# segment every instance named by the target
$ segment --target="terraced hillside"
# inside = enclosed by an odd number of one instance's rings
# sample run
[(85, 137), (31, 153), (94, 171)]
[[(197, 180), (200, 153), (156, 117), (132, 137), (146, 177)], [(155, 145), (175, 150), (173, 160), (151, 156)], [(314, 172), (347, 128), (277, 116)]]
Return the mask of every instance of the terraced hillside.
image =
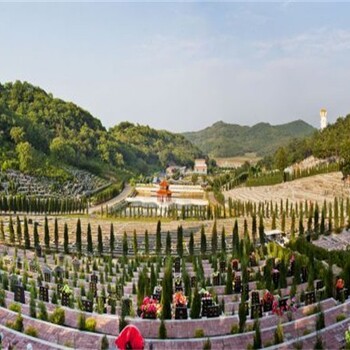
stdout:
[(233, 189), (224, 193), (227, 200), (230, 197), (235, 200), (259, 202), (270, 202), (270, 201), (279, 203), (282, 198), (284, 200), (288, 198), (289, 202), (297, 203), (298, 202), (309, 201), (321, 203), (325, 200), (332, 202), (334, 197), (345, 198), (349, 197), (350, 193), (350, 188), (343, 183), (342, 178), (342, 174), (339, 172), (324, 174), (304, 178), (290, 182), (280, 184), (271, 186), (249, 187), (242, 187)]

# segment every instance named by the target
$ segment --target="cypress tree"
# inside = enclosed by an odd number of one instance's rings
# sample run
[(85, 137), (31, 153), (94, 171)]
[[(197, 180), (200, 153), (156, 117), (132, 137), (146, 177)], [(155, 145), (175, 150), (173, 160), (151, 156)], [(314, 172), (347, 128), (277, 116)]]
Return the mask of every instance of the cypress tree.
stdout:
[(134, 255), (137, 256), (138, 252), (138, 245), (137, 238), (136, 229), (134, 229), (133, 234), (133, 245)]
[(303, 218), (301, 216), (299, 219), (299, 236), (303, 236), (304, 234)]
[(194, 236), (192, 230), (190, 234), (189, 247), (189, 252), (190, 256), (193, 256), (194, 254)]
[(181, 225), (179, 225), (177, 231), (177, 253), (181, 258), (183, 255), (183, 229)]
[(226, 283), (225, 294), (232, 294), (233, 292), (233, 287), (232, 270), (232, 264), (230, 263), (228, 264), (227, 273), (227, 278)]
[(161, 252), (162, 245), (161, 242), (161, 222), (159, 219), (157, 223), (156, 236), (156, 253), (158, 256)]
[(57, 218), (55, 218), (54, 227), (54, 239), (56, 250), (57, 251), (58, 251), (59, 239), (59, 235), (58, 222)]
[(44, 233), (44, 240), (46, 249), (49, 249), (50, 247), (50, 236), (49, 231), (48, 220), (46, 216), (45, 216)]
[(29, 249), (30, 247), (30, 239), (28, 225), (27, 217), (24, 217), (24, 241), (25, 249)]
[(257, 234), (257, 221), (255, 213), (252, 218), (252, 235), (254, 243), (256, 242)]
[(225, 228), (223, 225), (221, 235), (221, 247), (222, 253), (226, 254), (226, 239)]
[(316, 204), (314, 214), (314, 230), (316, 234), (316, 236), (319, 232), (319, 208), (317, 202)]
[(216, 220), (214, 220), (214, 222), (212, 230), (211, 244), (212, 248), (212, 254), (215, 255), (217, 253), (218, 243), (217, 227)]
[(325, 233), (326, 228), (325, 227), (325, 212), (326, 211), (322, 210), (321, 217), (320, 232), (321, 235), (324, 235)]
[(259, 221), (259, 237), (260, 243), (263, 247), (265, 244), (265, 240), (264, 227), (263, 218), (260, 214)]
[(339, 228), (339, 212), (338, 201), (337, 197), (335, 197), (334, 202), (334, 225), (336, 232)]
[(295, 238), (295, 213), (293, 209), (292, 213), (291, 222), (291, 237), (294, 238)]
[(15, 242), (15, 236), (13, 224), (12, 216), (10, 216), (9, 223), (9, 239), (11, 244), (14, 244)]
[(80, 219), (77, 220), (76, 229), (76, 247), (77, 251), (80, 255), (81, 252), (82, 246), (81, 227), (81, 223)]
[(162, 318), (165, 319), (171, 319), (172, 315), (171, 314), (172, 294), (173, 290), (172, 273), (172, 262), (171, 258), (168, 258), (165, 269), (162, 287), (162, 295), (161, 299), (162, 307)]
[(166, 254), (167, 256), (171, 254), (171, 238), (169, 230), (167, 233), (166, 240)]
[(148, 231), (146, 228), (145, 233), (145, 253), (148, 257), (149, 253), (149, 238)]
[(239, 332), (242, 333), (243, 333), (245, 329), (246, 317), (246, 308), (245, 301), (246, 300), (242, 299), (239, 305)]
[(276, 229), (276, 215), (274, 211), (272, 214), (272, 220), (271, 229), (274, 230)]
[(253, 349), (260, 349), (262, 346), (262, 342), (260, 328), (260, 324), (259, 319), (256, 319), (254, 323), (255, 334), (254, 335)]
[(190, 313), (191, 320), (192, 319), (196, 319), (200, 318), (201, 306), (201, 298), (198, 291), (197, 286), (194, 291), (194, 296), (192, 302)]
[(0, 220), (0, 241), (4, 242), (5, 241), (5, 237), (4, 226), (3, 220)]
[(17, 214), (16, 221), (16, 226), (17, 240), (20, 246), (21, 244), (22, 246), (22, 232), (21, 223), (18, 215)]
[(235, 220), (232, 237), (232, 242), (233, 256), (237, 256), (239, 251), (239, 237), (238, 226), (238, 222), (236, 218)]
[(40, 245), (38, 230), (38, 223), (36, 222), (34, 222), (34, 247), (36, 247)]
[(93, 245), (92, 236), (91, 227), (90, 223), (88, 223), (87, 230), (87, 250), (89, 253), (93, 253)]
[(100, 256), (103, 254), (103, 246), (102, 235), (102, 231), (100, 225), (98, 225), (98, 252)]
[(333, 230), (333, 223), (332, 208), (332, 204), (330, 203), (329, 207), (328, 222), (328, 231), (330, 234)]
[(204, 225), (202, 225), (201, 228), (201, 254), (204, 255), (206, 254), (207, 246), (206, 239), (206, 235), (204, 229)]
[(124, 232), (122, 244), (123, 250), (123, 255), (124, 257), (128, 255), (128, 245), (127, 234), (125, 230)]
[(69, 253), (69, 244), (68, 227), (66, 222), (64, 225), (64, 253), (67, 254)]
[(115, 248), (115, 241), (114, 228), (113, 223), (111, 223), (110, 228), (110, 252), (113, 257), (113, 253)]

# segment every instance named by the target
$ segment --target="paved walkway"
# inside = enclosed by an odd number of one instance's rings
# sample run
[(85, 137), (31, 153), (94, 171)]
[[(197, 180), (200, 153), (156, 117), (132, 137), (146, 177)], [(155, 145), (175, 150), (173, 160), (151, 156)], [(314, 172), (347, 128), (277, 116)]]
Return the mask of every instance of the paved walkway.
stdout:
[(90, 207), (89, 210), (89, 214), (95, 213), (96, 212), (101, 211), (101, 207), (105, 208), (106, 206), (111, 207), (123, 201), (128, 197), (130, 196), (133, 190), (133, 188), (130, 184), (126, 184), (124, 187), (123, 191), (120, 194), (108, 201), (95, 206)]

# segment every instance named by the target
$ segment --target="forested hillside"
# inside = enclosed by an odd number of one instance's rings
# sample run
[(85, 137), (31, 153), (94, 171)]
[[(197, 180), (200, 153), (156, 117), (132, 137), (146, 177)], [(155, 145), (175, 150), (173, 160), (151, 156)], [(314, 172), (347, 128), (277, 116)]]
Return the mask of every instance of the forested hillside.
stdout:
[(65, 169), (66, 165), (81, 168), (102, 176), (120, 174), (136, 174), (140, 172), (147, 173), (163, 168), (169, 163), (174, 163), (190, 165), (195, 157), (200, 156), (201, 152), (183, 137), (163, 131), (157, 131), (148, 127), (135, 125), (128, 123), (122, 123), (108, 131), (102, 125), (100, 121), (89, 113), (73, 103), (64, 101), (54, 97), (40, 88), (27, 83), (17, 82), (0, 85), (0, 161), (2, 170), (11, 169), (16, 169), (29, 174), (61, 178), (69, 176)]
[(298, 138), (302, 138), (312, 133), (315, 129), (310, 125), (301, 120), (298, 120), (290, 123), (279, 125), (271, 125), (267, 123), (260, 123), (251, 127), (225, 123), (220, 121), (205, 129), (197, 132), (193, 132), (183, 133), (184, 136), (203, 151), (213, 157), (230, 157), (242, 155), (253, 152), (260, 156), (265, 156), (274, 153), (278, 147), (284, 145), (293, 139)]
[[(339, 117), (335, 123), (330, 125), (322, 131), (315, 131), (312, 135), (297, 142), (292, 142), (283, 147), (279, 148), (275, 154), (273, 161), (278, 168), (282, 168), (286, 166), (302, 160), (311, 155), (313, 155), (318, 158), (325, 158), (334, 156), (339, 157), (343, 160), (342, 165), (342, 170), (345, 175), (350, 174), (350, 114), (345, 117)], [(268, 163), (272, 161), (266, 158), (264, 162)], [(281, 167), (277, 165), (281, 163)]]

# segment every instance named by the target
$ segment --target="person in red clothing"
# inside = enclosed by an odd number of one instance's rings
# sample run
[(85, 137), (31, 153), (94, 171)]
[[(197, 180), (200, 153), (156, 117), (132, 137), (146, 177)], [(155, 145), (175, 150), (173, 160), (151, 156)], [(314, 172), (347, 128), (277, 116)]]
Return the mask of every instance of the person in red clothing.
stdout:
[(115, 344), (119, 350), (143, 350), (145, 345), (144, 340), (141, 333), (138, 329), (138, 328), (133, 325), (127, 325), (122, 331), (117, 338), (115, 342)]

